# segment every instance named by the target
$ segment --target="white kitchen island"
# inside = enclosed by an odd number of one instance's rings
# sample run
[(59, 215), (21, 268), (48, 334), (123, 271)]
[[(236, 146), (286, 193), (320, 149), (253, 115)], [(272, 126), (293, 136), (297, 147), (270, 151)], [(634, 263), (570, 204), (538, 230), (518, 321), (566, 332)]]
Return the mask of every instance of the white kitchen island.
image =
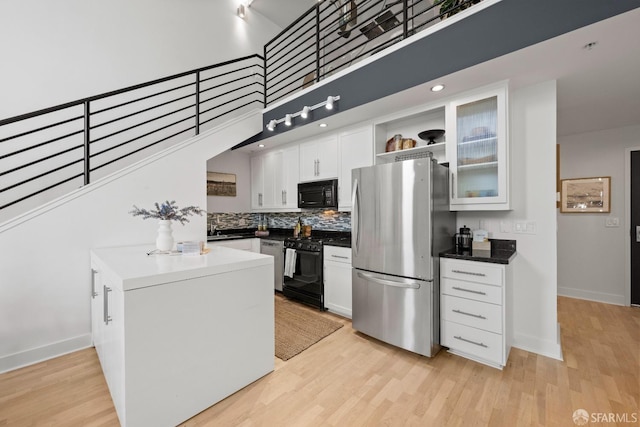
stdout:
[(273, 257), (224, 247), (213, 247), (208, 254), (195, 256), (147, 255), (153, 246), (132, 246), (91, 250), (92, 284), (92, 331), (94, 344), (120, 421), (122, 426), (175, 426), (270, 372), (274, 369), (274, 338)]

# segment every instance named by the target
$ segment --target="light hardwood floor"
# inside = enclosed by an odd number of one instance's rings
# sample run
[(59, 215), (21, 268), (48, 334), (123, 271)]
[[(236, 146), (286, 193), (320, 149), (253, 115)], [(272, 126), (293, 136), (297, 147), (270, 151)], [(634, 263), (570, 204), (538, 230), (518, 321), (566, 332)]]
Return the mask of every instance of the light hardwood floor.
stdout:
[[(327, 313), (323, 314), (341, 320), (346, 326), (285, 363), (277, 358), (275, 371), (187, 421), (183, 426), (405, 426), (573, 426), (572, 413), (581, 407), (590, 413), (627, 414), (627, 419), (640, 418), (640, 309), (616, 306), (560, 297), (558, 301), (558, 314), (562, 329), (562, 343), (565, 361), (559, 361), (512, 348), (507, 367), (501, 371), (441, 351), (436, 357), (429, 359), (393, 347), (367, 337), (353, 330), (349, 321)], [(0, 426), (118, 426), (118, 421), (95, 352), (92, 348), (0, 375)], [(638, 424), (619, 422), (625, 426)], [(616, 423), (600, 423), (609, 427)]]

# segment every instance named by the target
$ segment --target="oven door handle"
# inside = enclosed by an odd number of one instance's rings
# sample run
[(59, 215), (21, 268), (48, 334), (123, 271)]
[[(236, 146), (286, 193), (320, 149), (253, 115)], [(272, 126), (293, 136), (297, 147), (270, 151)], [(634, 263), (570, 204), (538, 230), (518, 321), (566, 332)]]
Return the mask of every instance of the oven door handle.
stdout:
[(309, 256), (320, 257), (322, 254), (322, 252), (310, 251), (295, 249), (297, 255), (304, 254), (305, 256)]

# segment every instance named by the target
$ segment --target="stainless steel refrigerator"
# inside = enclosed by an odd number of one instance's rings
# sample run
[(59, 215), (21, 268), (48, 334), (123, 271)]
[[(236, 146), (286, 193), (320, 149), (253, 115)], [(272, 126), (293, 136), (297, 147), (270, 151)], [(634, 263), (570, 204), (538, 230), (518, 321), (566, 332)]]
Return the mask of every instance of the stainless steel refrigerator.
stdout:
[(452, 247), (455, 230), (455, 213), (449, 212), (448, 168), (428, 158), (396, 162), (352, 170), (352, 271), (353, 327), (363, 333), (396, 346), (430, 357), (436, 354), (439, 349), (439, 252)]

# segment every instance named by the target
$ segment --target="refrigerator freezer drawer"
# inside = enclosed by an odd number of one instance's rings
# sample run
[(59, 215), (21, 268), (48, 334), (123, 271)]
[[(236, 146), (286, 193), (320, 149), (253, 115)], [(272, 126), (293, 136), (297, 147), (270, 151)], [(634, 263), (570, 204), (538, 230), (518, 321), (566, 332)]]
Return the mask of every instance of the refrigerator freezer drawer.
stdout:
[(353, 304), (352, 321), (353, 327), (363, 333), (388, 343), (422, 355), (432, 357), (439, 349), (439, 321), (434, 306), (438, 301), (434, 299), (432, 282), (373, 273), (359, 270), (354, 268), (352, 272), (352, 280)]
[(471, 300), (451, 296), (447, 295), (443, 295), (441, 301), (441, 315), (444, 320), (452, 321), (469, 326), (496, 333), (502, 333), (503, 329), (502, 320), (502, 307), (498, 305), (483, 303)]

